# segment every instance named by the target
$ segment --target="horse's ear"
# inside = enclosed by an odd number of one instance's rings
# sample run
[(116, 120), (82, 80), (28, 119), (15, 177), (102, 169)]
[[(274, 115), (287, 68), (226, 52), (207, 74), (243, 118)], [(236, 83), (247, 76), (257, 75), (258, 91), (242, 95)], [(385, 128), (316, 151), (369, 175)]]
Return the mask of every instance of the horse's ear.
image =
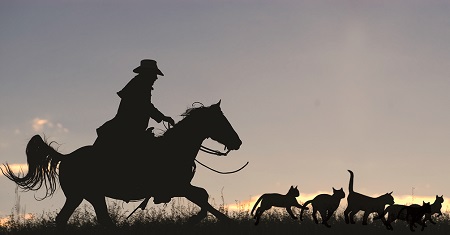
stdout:
[(216, 103), (211, 105), (210, 107), (213, 107), (220, 110), (221, 108), (220, 109), (221, 100), (218, 100), (220, 101)]

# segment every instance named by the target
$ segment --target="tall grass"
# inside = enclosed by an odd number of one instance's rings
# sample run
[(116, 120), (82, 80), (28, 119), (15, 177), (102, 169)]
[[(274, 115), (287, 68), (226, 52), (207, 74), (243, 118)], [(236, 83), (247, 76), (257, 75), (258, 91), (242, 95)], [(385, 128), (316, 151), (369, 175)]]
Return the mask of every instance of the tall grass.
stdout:
[[(164, 206), (149, 204), (145, 210), (139, 210), (128, 219), (126, 218), (132, 211), (125, 210), (118, 201), (108, 199), (108, 210), (117, 227), (113, 229), (104, 228), (96, 222), (95, 212), (89, 204), (85, 204), (77, 209), (72, 216), (65, 231), (57, 230), (54, 221), (58, 211), (46, 212), (39, 214), (34, 214), (28, 218), (15, 214), (14, 210), (6, 222), (0, 225), (0, 234), (4, 235), (69, 234), (79, 234), (83, 235), (98, 234), (122, 234), (126, 235), (141, 234), (272, 234), (389, 234), (412, 234), (405, 221), (398, 221), (393, 223), (394, 231), (388, 231), (379, 220), (375, 221), (369, 220), (369, 225), (361, 225), (361, 218), (357, 218), (356, 224), (351, 225), (345, 224), (341, 212), (333, 216), (329, 223), (332, 227), (328, 228), (320, 224), (315, 224), (311, 216), (311, 212), (307, 210), (303, 221), (293, 220), (284, 209), (274, 208), (265, 212), (261, 218), (260, 224), (256, 227), (250, 212), (251, 205), (242, 205), (236, 202), (238, 210), (230, 211), (223, 202), (216, 206), (214, 199), (210, 200), (212, 205), (233, 219), (231, 223), (217, 221), (215, 217), (209, 214), (205, 219), (198, 224), (194, 225), (187, 223), (188, 218), (197, 213), (199, 209), (196, 205), (182, 198), (175, 198)], [(447, 212), (437, 219), (437, 225), (429, 224), (422, 233), (419, 226), (416, 233), (425, 234), (450, 234), (450, 217)], [(298, 215), (300, 211), (294, 207), (294, 213)]]

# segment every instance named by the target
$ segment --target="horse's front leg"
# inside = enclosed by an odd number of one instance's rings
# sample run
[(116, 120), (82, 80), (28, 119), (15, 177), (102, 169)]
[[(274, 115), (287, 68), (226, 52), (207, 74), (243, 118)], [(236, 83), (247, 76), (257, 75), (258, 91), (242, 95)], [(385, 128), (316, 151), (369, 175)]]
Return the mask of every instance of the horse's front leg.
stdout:
[(229, 218), (224, 214), (219, 211), (209, 204), (208, 199), (209, 196), (206, 190), (202, 188), (191, 185), (190, 184), (186, 191), (185, 196), (187, 199), (196, 204), (201, 208), (200, 212), (189, 219), (189, 222), (193, 223), (197, 223), (199, 222), (207, 216), (208, 211), (215, 216), (218, 220), (223, 221), (230, 221), (230, 218)]

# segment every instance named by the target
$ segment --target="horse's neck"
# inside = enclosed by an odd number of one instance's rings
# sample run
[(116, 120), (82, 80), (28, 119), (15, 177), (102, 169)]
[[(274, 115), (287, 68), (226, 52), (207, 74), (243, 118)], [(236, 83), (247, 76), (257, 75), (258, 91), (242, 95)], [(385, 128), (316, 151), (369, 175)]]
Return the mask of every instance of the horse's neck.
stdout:
[(198, 128), (197, 126), (184, 122), (186, 123), (179, 123), (172, 129), (166, 132), (165, 136), (170, 143), (171, 147), (176, 151), (179, 149), (191, 149), (195, 155), (199, 151), (200, 147), (203, 142), (207, 137), (205, 133), (202, 128)]

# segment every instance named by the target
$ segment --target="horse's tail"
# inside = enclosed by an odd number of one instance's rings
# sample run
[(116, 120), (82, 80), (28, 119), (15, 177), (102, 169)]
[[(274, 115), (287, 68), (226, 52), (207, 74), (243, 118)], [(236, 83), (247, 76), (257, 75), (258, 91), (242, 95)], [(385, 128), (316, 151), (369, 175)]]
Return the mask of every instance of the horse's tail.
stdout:
[(254, 211), (257, 206), (261, 200), (262, 200), (264, 195), (261, 195), (255, 203), (252, 209), (251, 214), (252, 216), (254, 213)]
[(305, 202), (302, 207), (300, 213), (300, 220), (303, 221), (302, 215), (303, 217), (303, 211), (305, 210), (306, 206), (312, 202), (312, 200), (309, 200)]
[(353, 187), (354, 175), (352, 171), (350, 170), (347, 171), (350, 173), (349, 188), (349, 192), (354, 192)]
[(63, 155), (59, 153), (43, 140), (39, 135), (34, 135), (27, 144), (26, 151), (28, 168), (28, 172), (24, 177), (20, 177), (20, 173), (16, 176), (8, 164), (9, 163), (3, 164), (5, 170), (1, 168), (2, 173), (9, 179), (13, 181), (22, 189), (26, 191), (34, 190), (35, 191), (39, 189), (44, 185), (46, 189), (46, 194), (41, 200), (53, 195), (57, 188), (58, 178), (57, 167)]

